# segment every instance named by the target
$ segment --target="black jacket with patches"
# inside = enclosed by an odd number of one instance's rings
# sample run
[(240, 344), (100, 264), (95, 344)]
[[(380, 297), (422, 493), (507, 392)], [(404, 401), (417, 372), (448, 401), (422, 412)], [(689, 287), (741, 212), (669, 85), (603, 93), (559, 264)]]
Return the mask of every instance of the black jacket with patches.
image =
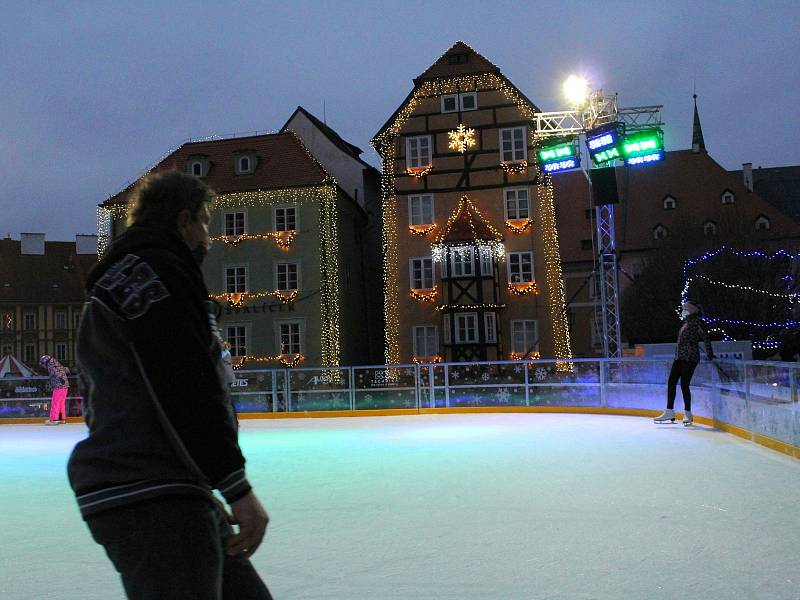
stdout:
[(251, 489), (244, 472), (244, 459), (237, 442), (237, 426), (229, 396), (223, 384), (220, 345), (211, 329), (217, 325), (208, 308), (208, 293), (200, 270), (183, 240), (176, 234), (143, 227), (132, 227), (110, 246), (105, 256), (90, 274), (87, 284), (88, 300), (83, 309), (77, 344), (77, 358), (86, 390), (84, 411), (89, 437), (77, 444), (68, 461), (68, 475), (84, 517), (101, 511), (162, 495), (183, 494), (209, 496), (217, 488), (230, 503), (245, 495)]

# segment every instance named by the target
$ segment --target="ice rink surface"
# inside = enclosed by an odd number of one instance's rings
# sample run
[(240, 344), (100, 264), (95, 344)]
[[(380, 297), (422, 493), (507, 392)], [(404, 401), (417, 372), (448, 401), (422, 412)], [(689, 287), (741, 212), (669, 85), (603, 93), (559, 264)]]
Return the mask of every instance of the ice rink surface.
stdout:
[[(277, 600), (488, 599), (517, 600), (800, 599), (800, 462), (729, 435), (700, 426), (654, 425), (650, 419), (620, 416), (526, 413), (242, 421), (241, 441), (248, 461), (248, 474), (272, 519), (265, 541), (253, 560)], [(69, 449), (86, 434), (78, 424), (50, 428), (38, 425), (0, 425), (0, 508), (4, 517), (0, 550), (0, 599), (106, 600), (124, 597), (116, 573), (81, 521), (64, 472)]]

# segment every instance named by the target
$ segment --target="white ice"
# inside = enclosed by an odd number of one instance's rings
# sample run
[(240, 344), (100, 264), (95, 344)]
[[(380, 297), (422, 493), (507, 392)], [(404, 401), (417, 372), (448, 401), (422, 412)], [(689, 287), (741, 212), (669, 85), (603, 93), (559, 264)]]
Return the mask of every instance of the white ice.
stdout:
[[(243, 421), (241, 437), (251, 479), (272, 518), (266, 539), (253, 560), (277, 600), (488, 599), (588, 600), (737, 599), (798, 600), (800, 592), (800, 462), (705, 426), (654, 425), (650, 419), (620, 416), (527, 413)], [(83, 425), (53, 427), (0, 425), (0, 508), (3, 518), (0, 552), (0, 596), (4, 599), (105, 600), (124, 597), (117, 575), (81, 520), (64, 474), (70, 448), (86, 434)]]

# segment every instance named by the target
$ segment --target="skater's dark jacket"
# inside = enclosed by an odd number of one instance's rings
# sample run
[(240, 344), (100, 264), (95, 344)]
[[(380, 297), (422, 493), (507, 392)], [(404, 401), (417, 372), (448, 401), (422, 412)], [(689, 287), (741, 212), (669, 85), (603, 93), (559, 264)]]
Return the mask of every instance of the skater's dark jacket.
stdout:
[(185, 242), (175, 233), (134, 226), (114, 242), (90, 275), (87, 284), (88, 300), (84, 307), (78, 335), (77, 357), (85, 390), (84, 413), (90, 436), (76, 445), (68, 462), (68, 476), (84, 517), (106, 510), (163, 495), (199, 495), (210, 498), (216, 488), (231, 503), (250, 492), (237, 439), (237, 426), (229, 396), (223, 385), (220, 344), (211, 330), (217, 325), (208, 307), (208, 294), (201, 272)]
[(699, 315), (693, 314), (688, 317), (682, 325), (679, 331), (678, 336), (675, 359), (690, 362), (700, 362), (700, 356), (699, 343), (703, 340), (708, 357), (713, 356), (712, 348), (708, 335), (701, 322)]

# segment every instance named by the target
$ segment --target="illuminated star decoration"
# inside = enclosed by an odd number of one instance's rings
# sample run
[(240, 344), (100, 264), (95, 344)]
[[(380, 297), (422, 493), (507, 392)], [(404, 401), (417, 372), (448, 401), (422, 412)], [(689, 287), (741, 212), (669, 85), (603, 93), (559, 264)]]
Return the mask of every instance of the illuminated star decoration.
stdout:
[(476, 143), (475, 134), (476, 134), (475, 130), (471, 128), (467, 129), (463, 124), (459, 124), (456, 130), (448, 132), (449, 142), (449, 148), (454, 151), (464, 153), (469, 149), (475, 147)]

